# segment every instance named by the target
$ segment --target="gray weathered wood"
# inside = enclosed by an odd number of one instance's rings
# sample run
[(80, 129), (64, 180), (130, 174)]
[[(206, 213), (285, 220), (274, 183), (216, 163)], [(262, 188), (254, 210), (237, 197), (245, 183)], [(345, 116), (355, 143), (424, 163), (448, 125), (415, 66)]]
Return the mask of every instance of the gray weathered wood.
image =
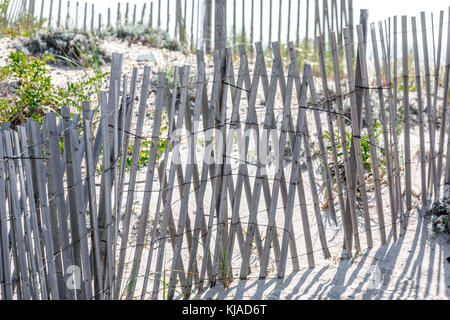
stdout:
[[(322, 85), (325, 97), (327, 113), (328, 129), (330, 136), (333, 160), (333, 164), (338, 190), (338, 196), (341, 214), (342, 216), (342, 222), (344, 234), (344, 240), (348, 255), (351, 256), (351, 229), (349, 229), (349, 224), (351, 224), (351, 217), (346, 216), (345, 204), (343, 194), (343, 188), (337, 153), (336, 141), (333, 124), (332, 113), (330, 102), (330, 94), (328, 86), (328, 81), (326, 67), (321, 40), (317, 38), (316, 43), (318, 49), (319, 59), (322, 81)], [(335, 34), (333, 31), (330, 35), (331, 45), (335, 40)], [(336, 86), (336, 91), (340, 91), (340, 81), (335, 80)], [(346, 153), (348, 157), (347, 149), (343, 147), (342, 153)], [(347, 144), (343, 142), (342, 146), (346, 146)], [(335, 94), (340, 96), (340, 92)], [(343, 135), (345, 140), (345, 132)], [(345, 131), (345, 126), (343, 126), (344, 131)], [(333, 51), (336, 48), (332, 48)], [(341, 122), (339, 126), (342, 126)], [(346, 181), (351, 181), (350, 179)], [(342, 103), (341, 99), (340, 103)]]
[(63, 1), (59, 0), (58, 9), (57, 24), (58, 29), (61, 25), (61, 10), (62, 2)]
[(6, 177), (6, 162), (3, 144), (3, 139), (1, 131), (0, 134), (0, 214), (1, 244), (0, 242), (1, 247), (3, 275), (2, 279), (5, 284), (1, 286), (4, 288), (3, 295), (4, 300), (13, 300), (13, 289), (12, 284), (10, 258), (9, 260), (10, 245), (8, 237), (8, 228), (7, 221), (8, 221), (6, 205), (6, 197), (5, 199), (6, 192), (5, 188), (6, 184), (5, 175)]
[[(387, 175), (389, 192), (389, 196), (391, 211), (391, 220), (393, 228), (392, 227), (394, 241), (398, 240), (397, 239), (396, 224), (395, 205), (395, 201), (394, 180), (391, 160), (392, 162), (391, 150), (389, 141), (390, 129), (387, 125), (385, 105), (385, 99), (383, 89), (380, 61), (379, 59), (377, 39), (376, 35), (375, 24), (371, 24), (371, 31), (375, 68), (377, 81), (381, 120), (383, 131), (384, 149), (386, 161)], [(383, 42), (381, 46), (384, 46)], [(390, 116), (392, 113), (390, 111)], [(392, 120), (392, 117), (389, 118)]]
[[(352, 143), (355, 153), (356, 163), (355, 174), (353, 180), (355, 193), (356, 195), (356, 184), (359, 179), (355, 180), (356, 177), (359, 178), (361, 195), (363, 202), (363, 207), (367, 242), (369, 247), (372, 247), (372, 238), (370, 226), (370, 221), (367, 202), (367, 198), (365, 182), (365, 170), (362, 162), (361, 149), (361, 136), (356, 103), (355, 80), (352, 63), (352, 55), (350, 35), (350, 31), (348, 28), (344, 28), (344, 33), (345, 53), (347, 65), (348, 86), (349, 86), (351, 110), (352, 130)], [(354, 241), (355, 241), (355, 248), (358, 253), (361, 250), (358, 227), (357, 216), (352, 216)], [(351, 170), (355, 170), (352, 167)]]
[[(45, 148), (46, 162), (47, 166), (49, 207), (52, 220), (52, 224), (55, 228), (56, 237), (54, 237), (55, 254), (59, 252), (63, 247), (62, 254), (62, 266), (58, 266), (61, 262), (61, 258), (56, 259), (57, 267), (67, 269), (70, 266), (74, 264), (73, 257), (72, 246), (70, 242), (64, 191), (63, 172), (61, 165), (59, 150), (59, 143), (57, 135), (56, 120), (56, 114), (50, 113), (43, 118), (43, 128), (45, 140)], [(74, 299), (74, 294), (64, 283), (62, 269), (59, 280), (61, 298)]]
[[(446, 62), (445, 67), (444, 84), (443, 91), (444, 89), (443, 102), (444, 104), (442, 113), (442, 119), (441, 130), (443, 126), (444, 128), (444, 124), (447, 120), (447, 116), (444, 116), (448, 108), (444, 105), (447, 103), (449, 96), (450, 61), (450, 47), (448, 43), (450, 43), (450, 24), (448, 24), (447, 39), (447, 44)], [(444, 192), (447, 192), (450, 179), (450, 153), (449, 149), (450, 143), (450, 137), (447, 141), (447, 157), (445, 177), (445, 188)], [(450, 132), (450, 125), (448, 128), (448, 132)], [(450, 6), (448, 11), (450, 15)], [(447, 132), (448, 138), (450, 136)]]
[[(405, 173), (405, 194), (406, 208), (408, 211), (412, 209), (411, 170), (411, 166), (410, 125), (410, 114), (409, 91), (409, 84), (408, 61), (408, 37), (407, 16), (402, 16), (402, 67), (403, 89), (403, 96), (404, 118), (404, 151)], [(406, 227), (403, 220), (402, 226), (402, 230), (401, 235), (403, 235)]]
[(49, 16), (48, 19), (48, 27), (50, 30), (52, 23), (52, 18), (53, 4), (53, 0), (50, 0)]
[(361, 70), (364, 100), (366, 120), (369, 137), (369, 142), (371, 146), (370, 151), (371, 155), (373, 179), (375, 187), (375, 197), (378, 219), (380, 235), (382, 245), (386, 244), (386, 236), (384, 218), (382, 197), (381, 190), (381, 186), (378, 163), (378, 158), (377, 149), (379, 148), (376, 144), (375, 138), (372, 107), (369, 94), (369, 89), (366, 55), (366, 43), (362, 25), (357, 25), (358, 49), (361, 59)]
[[(147, 170), (145, 187), (144, 188), (144, 198), (142, 202), (142, 207), (138, 222), (139, 225), (135, 251), (133, 261), (134, 265), (130, 277), (134, 283), (131, 288), (127, 293), (127, 299), (131, 298), (135, 288), (137, 276), (140, 268), (140, 264), (144, 247), (144, 243), (146, 235), (150, 208), (150, 202), (151, 198), (156, 165), (156, 158), (158, 150), (161, 124), (161, 117), (163, 106), (160, 102), (156, 107), (153, 124), (151, 140), (151, 145)], [(143, 103), (145, 104), (145, 99)], [(156, 224), (157, 220), (155, 220)]]
[(91, 133), (92, 111), (90, 110), (90, 106), (88, 102), (83, 102), (83, 124), (84, 130), (85, 152), (87, 179), (89, 191), (88, 193), (91, 235), (91, 246), (93, 250), (92, 261), (93, 259), (94, 289), (94, 299), (102, 299), (103, 295), (103, 287), (102, 280), (103, 278), (100, 259), (100, 250), (98, 228), (97, 203), (95, 185), (95, 167), (93, 159), (93, 154), (91, 140)]
[[(433, 109), (432, 99), (431, 94), (431, 77), (429, 63), (428, 44), (427, 29), (425, 12), (421, 12), (421, 17), (423, 53), (423, 59), (426, 84), (426, 105), (428, 117), (429, 134), (430, 144), (430, 152), (429, 169), (429, 173), (431, 178), (431, 182), (434, 186), (434, 190), (435, 194), (437, 194), (436, 163), (435, 138), (435, 120), (434, 115), (436, 114)], [(428, 188), (425, 189), (425, 194), (421, 195), (427, 198), (427, 194)], [(420, 77), (420, 68), (418, 71)], [(433, 39), (434, 42), (434, 36)]]
[(13, 150), (14, 158), (14, 163), (16, 171), (16, 178), (18, 175), (18, 181), (17, 186), (20, 190), (20, 196), (19, 198), (21, 210), (20, 214), (23, 218), (23, 229), (26, 257), (28, 261), (28, 265), (30, 288), (31, 298), (34, 300), (38, 300), (39, 293), (37, 267), (33, 247), (31, 227), (31, 219), (29, 211), (27, 207), (27, 195), (26, 191), (23, 167), (23, 161), (20, 160), (22, 151), (17, 131), (11, 131), (14, 146)]
[(69, 201), (69, 208), (71, 232), (72, 237), (74, 260), (74, 264), (82, 268), (81, 278), (82, 282), (80, 296), (81, 299), (92, 299), (91, 267), (89, 258), (88, 237), (86, 225), (86, 219), (83, 196), (82, 189), (81, 163), (80, 158), (76, 156), (79, 148), (78, 137), (75, 133), (75, 130), (69, 126), (70, 112), (69, 108), (62, 108), (62, 113), (64, 121), (64, 140), (67, 157), (66, 158), (66, 168), (67, 182)]
[(145, 66), (144, 71), (138, 113), (135, 132), (135, 138), (133, 148), (133, 152), (129, 177), (129, 181), (127, 194), (127, 198), (122, 220), (122, 237), (119, 253), (119, 259), (117, 273), (117, 283), (115, 289), (115, 296), (117, 299), (120, 292), (125, 260), (126, 251), (128, 244), (129, 231), (132, 211), (135, 194), (136, 179), (138, 168), (138, 163), (141, 144), (144, 121), (145, 113), (145, 109), (149, 92), (150, 68)]
[[(44, 266), (44, 258), (42, 254), (41, 241), (41, 236), (38, 227), (36, 205), (34, 197), (35, 193), (33, 189), (33, 180), (31, 168), (31, 162), (28, 150), (27, 136), (25, 127), (19, 127), (18, 129), (22, 147), (23, 165), (25, 169), (26, 186), (26, 190), (29, 200), (31, 227), (33, 233), (33, 237), (40, 283), (39, 290), (40, 288), (41, 298), (44, 300), (48, 299), (48, 292), (46, 280), (46, 276)], [(7, 269), (5, 271), (5, 279), (10, 279), (9, 264)], [(0, 183), (0, 198), (2, 193), (1, 182)], [(5, 287), (8, 288), (8, 282), (5, 282)], [(0, 204), (0, 215), (2, 209)], [(2, 158), (1, 152), (0, 154), (0, 158)], [(1, 162), (0, 164), (0, 171), (1, 169)]]
[[(422, 198), (423, 204), (427, 202), (426, 170), (425, 155), (426, 157), (425, 144), (424, 128), (423, 109), (422, 88), (420, 67), (417, 34), (417, 26), (415, 17), (411, 17), (412, 28), (413, 36), (414, 60), (415, 72), (415, 79), (417, 90), (419, 121), (420, 148), (421, 179), (422, 194)], [(429, 78), (427, 82), (429, 83)]]

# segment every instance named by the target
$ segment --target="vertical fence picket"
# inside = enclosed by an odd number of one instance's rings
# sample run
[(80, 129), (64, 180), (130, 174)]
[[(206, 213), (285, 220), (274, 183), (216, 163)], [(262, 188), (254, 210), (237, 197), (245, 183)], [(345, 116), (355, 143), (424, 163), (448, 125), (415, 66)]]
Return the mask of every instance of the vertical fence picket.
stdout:
[(5, 177), (6, 173), (6, 165), (2, 134), (0, 131), (0, 213), (1, 243), (2, 265), (3, 277), (2, 279), (4, 284), (2, 285), (3, 291), (2, 290), (4, 300), (12, 300), (13, 298), (12, 276), (11, 271), (10, 258), (10, 242), (8, 238), (8, 230), (7, 221), (9, 220), (7, 215), (6, 200), (6, 189), (5, 191), (6, 183)]
[[(38, 227), (37, 214), (35, 203), (31, 167), (31, 162), (28, 150), (26, 131), (25, 127), (19, 127), (19, 136), (21, 141), (24, 170), (25, 170), (26, 185), (26, 190), (29, 200), (31, 227), (33, 234), (34, 245), (39, 277), (39, 287), (42, 299), (44, 300), (48, 299), (48, 293), (45, 270), (44, 267), (44, 258), (42, 254), (41, 239)], [(5, 275), (5, 279), (10, 278), (9, 263)], [(5, 281), (5, 288), (8, 288), (8, 281), (6, 279)], [(1, 182), (0, 180), (0, 198), (2, 193)], [(0, 215), (2, 209), (0, 206)], [(0, 152), (0, 159), (2, 156)], [(1, 170), (1, 163), (0, 165), (0, 172)]]
[[(70, 266), (74, 264), (72, 260), (72, 247), (70, 243), (64, 192), (63, 175), (63, 170), (61, 167), (59, 148), (59, 143), (56, 130), (56, 114), (50, 113), (44, 117), (43, 124), (43, 128), (45, 140), (45, 147), (46, 161), (48, 173), (48, 187), (49, 207), (51, 215), (55, 222), (53, 224), (55, 228), (59, 227), (58, 233), (58, 239), (54, 239), (54, 244), (61, 242), (58, 246), (65, 249), (62, 252), (62, 260), (65, 271)], [(60, 286), (60, 292), (61, 296), (70, 299), (74, 298), (73, 292), (65, 286)], [(63, 284), (63, 279), (60, 280)], [(58, 248), (58, 251), (62, 249)]]
[[(391, 220), (393, 228), (392, 227), (394, 241), (398, 240), (397, 239), (396, 224), (395, 205), (395, 201), (394, 180), (392, 169), (392, 162), (391, 150), (389, 141), (390, 129), (387, 125), (386, 113), (385, 104), (385, 98), (384, 96), (381, 69), (379, 58), (378, 49), (375, 26), (374, 24), (371, 24), (371, 30), (373, 50), (374, 59), (377, 82), (379, 102), (380, 104), (380, 112), (383, 131), (384, 149), (386, 161), (387, 176), (388, 180), (389, 196), (391, 212)], [(384, 46), (383, 41), (381, 46)], [(389, 119), (392, 121), (392, 117)], [(392, 113), (390, 111), (390, 116)], [(392, 123), (390, 121), (391, 127)]]
[[(426, 158), (424, 128), (423, 110), (422, 87), (422, 82), (420, 69), (419, 56), (417, 34), (417, 29), (416, 18), (412, 16), (411, 20), (413, 36), (414, 61), (415, 69), (415, 79), (417, 90), (419, 121), (420, 148), (421, 179), (422, 195), (422, 200), (424, 204), (427, 202), (426, 169), (425, 156)], [(427, 82), (429, 83), (429, 78)]]
[(376, 143), (375, 138), (372, 107), (369, 94), (369, 89), (366, 53), (366, 40), (364, 36), (363, 25), (357, 25), (358, 49), (358, 53), (361, 58), (361, 77), (363, 88), (363, 96), (365, 108), (365, 113), (367, 126), (369, 137), (369, 142), (371, 146), (370, 150), (372, 162), (372, 170), (373, 180), (375, 187), (375, 199), (379, 225), (380, 237), (383, 246), (386, 242), (386, 236), (381, 189), (380, 177), (378, 163), (378, 153), (377, 149), (379, 148)]
[[(408, 56), (408, 35), (407, 16), (402, 16), (402, 68), (403, 90), (404, 126), (404, 152), (405, 174), (405, 196), (406, 208), (409, 212), (412, 208), (411, 172), (410, 129), (410, 113), (409, 90)], [(405, 218), (404, 213), (401, 213), (402, 227), (401, 235), (403, 235), (405, 227), (404, 220)]]
[[(327, 80), (327, 73), (321, 40), (317, 39), (316, 43), (317, 43), (319, 59), (322, 81), (322, 85), (326, 103), (327, 115), (328, 129), (330, 137), (333, 161), (333, 166), (335, 174), (337, 187), (338, 187), (338, 196), (340, 209), (342, 216), (342, 220), (344, 235), (344, 242), (348, 254), (351, 255), (351, 235), (347, 223), (352, 221), (346, 216), (345, 204), (343, 194), (343, 188), (342, 184), (336, 145), (336, 139), (334, 131), (331, 106), (330, 103), (330, 95)], [(330, 34), (330, 39), (332, 45), (335, 40), (335, 34)], [(343, 148), (343, 153), (348, 151)], [(341, 145), (346, 146), (346, 143)], [(339, 88), (339, 85), (335, 86)]]

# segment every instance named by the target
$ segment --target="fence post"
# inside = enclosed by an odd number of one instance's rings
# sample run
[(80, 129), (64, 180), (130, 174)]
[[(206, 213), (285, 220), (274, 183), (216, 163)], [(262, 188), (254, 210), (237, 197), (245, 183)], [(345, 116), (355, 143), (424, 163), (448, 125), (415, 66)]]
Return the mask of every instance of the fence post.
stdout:
[(85, 153), (87, 175), (89, 208), (91, 232), (91, 238), (93, 257), (93, 271), (95, 292), (99, 294), (94, 297), (100, 301), (103, 297), (103, 278), (100, 257), (100, 251), (98, 227), (97, 203), (96, 199), (95, 178), (94, 179), (95, 170), (94, 159), (91, 141), (91, 134), (92, 112), (91, 113), (89, 102), (83, 102), (83, 123), (84, 131)]
[[(354, 20), (353, 13), (353, 0), (348, 0), (348, 8), (349, 20), (350, 38), (352, 43), (354, 43), (354, 25), (353, 18)], [(354, 57), (354, 49), (352, 46), (352, 53)]]
[(141, 18), (140, 23), (142, 26), (144, 22), (145, 10), (146, 12), (146, 5), (148, 4), (144, 3), (143, 6), (141, 14)]
[[(435, 76), (434, 98), (433, 101), (433, 109), (434, 119), (438, 118), (437, 117), (437, 101), (439, 82), (439, 72), (441, 61), (440, 63), (442, 41), (443, 23), (444, 13), (442, 10), (440, 13), (440, 19), (438, 47), (438, 53), (436, 61)], [(441, 149), (442, 144), (441, 141), (443, 142), (444, 134), (442, 127), (441, 128), (440, 137), (440, 142), (438, 152), (438, 157), (437, 166), (436, 170), (437, 174), (435, 185), (436, 194), (435, 195), (435, 201), (439, 201), (440, 195), (440, 178), (441, 174), (442, 162), (443, 149)], [(445, 76), (447, 76), (447, 73), (450, 59), (447, 55)], [(447, 122), (443, 120), (442, 125), (445, 129), (446, 123)], [(447, 117), (443, 113), (442, 118)], [(447, 54), (449, 49), (447, 45)], [(448, 81), (446, 86), (448, 89)], [(447, 80), (449, 78), (443, 78)], [(446, 93), (444, 88), (444, 94)], [(448, 40), (447, 43), (450, 43)]]
[(227, 28), (226, 27), (226, 0), (216, 0), (215, 3), (215, 38), (214, 36), (215, 42), (215, 48), (221, 52), (225, 50), (227, 33), (226, 32)]
[(272, 9), (273, 5), (272, 1), (274, 0), (270, 0), (269, 15), (269, 43), (268, 45), (271, 49), (272, 39)]
[(70, 19), (70, 1), (68, 1), (67, 4), (66, 20), (66, 29), (69, 29)]
[(246, 19), (245, 12), (245, 3), (246, 2), (242, 1), (242, 36), (241, 41), (242, 43), (246, 43), (246, 36), (245, 19)]
[(76, 11), (75, 15), (76, 13), (75, 20), (75, 29), (78, 30), (79, 22), (79, 3), (77, 0), (76, 5)]
[(157, 20), (157, 24), (158, 30), (161, 26), (161, 0), (158, 0), (158, 7)]
[[(278, 19), (278, 43), (282, 42), (281, 41), (281, 29), (282, 23), (281, 25), (282, 10), (282, 6), (283, 0), (279, 0), (279, 4)], [(290, 14), (289, 15), (290, 17)]]
[(310, 0), (306, 0), (306, 19), (305, 36), (305, 47), (308, 48), (309, 44), (309, 39), (308, 41), (309, 35), (309, 20), (310, 12), (309, 14), (310, 4)]
[(233, 37), (233, 47), (237, 46), (236, 45), (236, 31), (237, 27), (236, 14), (236, 0), (233, 0), (233, 25), (232, 29)]
[(290, 39), (291, 20), (291, 0), (288, 0), (288, 16), (287, 33), (287, 38), (286, 43), (289, 43)]
[(149, 21), (149, 25), (150, 29), (153, 29), (153, 0), (150, 4), (150, 8)]
[(61, 8), (62, 4), (61, 0), (59, 0), (58, 9), (57, 23), (57, 27), (59, 28), (61, 24)]
[(85, 3), (84, 10), (83, 25), (83, 31), (86, 32), (87, 30), (87, 3)]
[(426, 156), (424, 134), (424, 126), (423, 105), (422, 92), (421, 73), (419, 59), (418, 43), (417, 30), (416, 17), (411, 17), (411, 21), (413, 36), (414, 61), (415, 71), (415, 80), (417, 88), (419, 125), (420, 145), (420, 152), (421, 174), (422, 198), (423, 204), (426, 204), (427, 200), (426, 173), (426, 169), (425, 156)]
[[(448, 24), (447, 39), (446, 65), (445, 65), (444, 88), (444, 93), (443, 100), (444, 106), (448, 104), (449, 92), (450, 65), (450, 46), (448, 45), (450, 42), (450, 24)], [(446, 168), (445, 179), (445, 192), (444, 197), (448, 191), (448, 187), (450, 183), (450, 153), (449, 149), (450, 145), (450, 126), (448, 127), (447, 156)], [(442, 123), (446, 122), (446, 118), (443, 114), (442, 119), (443, 117)], [(447, 111), (448, 107), (443, 108), (443, 113)], [(450, 6), (448, 9), (448, 17), (450, 17)], [(440, 15), (443, 16), (443, 11)], [(443, 128), (443, 123), (442, 126)]]
[(191, 16), (191, 30), (190, 45), (191, 51), (194, 50), (194, 16), (195, 0), (192, 0), (191, 5), (191, 11), (192, 9)]
[(102, 15), (103, 14), (99, 13), (98, 22), (98, 30), (97, 32), (99, 37), (101, 35), (102, 29)]
[(362, 25), (357, 25), (358, 45), (358, 52), (360, 56), (361, 68), (361, 79), (363, 99), (365, 110), (366, 121), (369, 137), (369, 142), (372, 146), (370, 150), (372, 161), (372, 167), (373, 179), (375, 187), (375, 197), (379, 226), (380, 236), (382, 245), (386, 244), (386, 233), (384, 219), (382, 196), (378, 163), (377, 148), (375, 138), (372, 107), (368, 90), (369, 84), (366, 57), (366, 49), (367, 39)]
[(263, 0), (261, 0), (260, 3), (260, 40), (261, 44), (263, 41), (263, 37), (264, 39), (263, 34)]
[(39, 22), (42, 23), (43, 19), (43, 12), (44, 8), (45, 0), (42, 0), (41, 3), (40, 13)]
[(253, 49), (254, 33), (254, 1), (256, 0), (252, 0), (251, 5), (251, 17), (250, 34), (250, 49), (253, 53)]
[(50, 29), (51, 27), (52, 17), (53, 1), (54, 0), (50, 0), (49, 16), (48, 21), (48, 28)]
[(170, 22), (170, 0), (167, 0), (167, 26), (166, 30), (167, 34), (169, 32)]
[[(408, 37), (407, 16), (402, 16), (402, 66), (403, 88), (404, 121), (404, 138), (405, 174), (406, 204), (406, 208), (408, 211), (412, 209), (411, 172), (410, 137), (410, 116), (409, 93), (408, 53)], [(402, 223), (402, 236), (405, 230), (405, 225)], [(402, 213), (403, 219), (404, 217), (404, 213)]]
[(92, 4), (91, 9), (91, 21), (90, 30), (93, 35), (94, 33), (94, 4)]
[(296, 45), (298, 46), (300, 42), (300, 8), (301, 2), (302, 1), (298, 0), (297, 5), (297, 21), (296, 38)]
[(112, 8), (108, 7), (107, 14), (107, 29), (109, 29), (111, 25), (111, 9)]

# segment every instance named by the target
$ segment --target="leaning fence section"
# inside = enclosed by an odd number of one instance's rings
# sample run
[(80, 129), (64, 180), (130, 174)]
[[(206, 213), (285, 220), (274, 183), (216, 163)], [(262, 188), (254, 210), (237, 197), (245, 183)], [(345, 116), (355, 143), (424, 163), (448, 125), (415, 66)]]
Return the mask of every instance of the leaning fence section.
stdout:
[[(442, 83), (440, 57), (431, 67), (428, 55), (426, 17), (421, 15), (423, 50), (419, 53), (419, 29), (415, 18), (394, 18), (392, 38), (382, 23), (368, 25), (364, 11), (355, 33), (356, 59), (350, 29), (344, 27), (342, 47), (335, 31), (329, 34), (330, 50), (323, 48), (323, 38), (316, 37), (319, 59), (318, 67), (299, 63), (294, 42), (290, 42), (287, 62), (283, 60), (278, 42), (272, 42), (273, 59), (268, 61), (260, 42), (256, 42), (254, 66), (248, 61), (245, 45), (239, 46), (239, 64), (233, 59), (232, 50), (214, 51), (214, 73), (207, 76), (204, 52), (197, 50), (197, 66), (176, 67), (171, 80), (162, 72), (152, 81), (150, 67), (144, 67), (141, 84), (137, 81), (140, 70), (134, 69), (130, 78), (122, 73), (122, 54), (113, 54), (108, 91), (101, 91), (99, 107), (83, 103), (82, 114), (72, 114), (70, 108), (62, 108), (60, 117), (47, 113), (40, 124), (32, 120), (13, 128), (6, 122), (0, 126), (0, 294), (3, 299), (129, 299), (193, 298), (199, 295), (210, 285), (221, 283), (226, 286), (236, 279), (283, 277), (290, 273), (313, 267), (333, 257), (350, 258), (366, 249), (383, 245), (404, 235), (409, 214), (415, 205), (424, 206), (441, 199), (450, 181), (450, 157), (443, 154), (450, 140), (446, 121), (448, 102), (450, 62), (450, 29), (446, 46), (440, 37), (438, 56), (444, 47), (446, 58)], [(145, 143), (150, 149), (145, 170), (139, 170), (139, 158)], [(418, 105), (417, 119), (413, 117), (411, 83), (415, 83)], [(413, 177), (420, 181), (421, 198), (414, 202)], [(416, 149), (411, 142), (412, 132), (418, 124), (420, 145)], [(410, 66), (407, 35), (413, 35), (413, 62)], [(413, 173), (417, 149), (419, 170)], [(402, 51), (402, 68), (398, 66), (399, 47)], [(433, 79), (430, 68), (437, 73)]]

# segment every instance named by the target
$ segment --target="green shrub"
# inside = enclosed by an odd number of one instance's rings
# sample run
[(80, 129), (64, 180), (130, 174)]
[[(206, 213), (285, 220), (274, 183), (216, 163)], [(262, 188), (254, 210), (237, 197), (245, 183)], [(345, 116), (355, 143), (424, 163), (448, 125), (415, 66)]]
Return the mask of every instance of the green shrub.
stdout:
[(48, 61), (54, 61), (54, 57), (49, 55), (38, 58), (29, 57), (20, 51), (14, 51), (9, 54), (7, 65), (0, 69), (0, 80), (12, 83), (12, 92), (7, 91), (0, 100), (0, 122), (9, 122), (14, 125), (22, 124), (28, 117), (40, 121), (44, 113), (51, 111), (59, 113), (61, 106), (69, 106), (81, 110), (83, 100), (92, 102), (98, 99), (98, 94), (102, 80), (109, 74), (100, 72), (100, 69), (94, 70), (94, 75), (87, 75), (79, 81), (75, 82), (68, 82), (66, 86), (53, 86), (50, 72), (47, 65)]
[(0, 100), (1, 109), (0, 110), (0, 120), (10, 122), (14, 124), (23, 122), (27, 116), (39, 120), (45, 110), (42, 106), (52, 105), (53, 97), (51, 78), (46, 62), (53, 59), (52, 55), (41, 58), (32, 59), (28, 57), (20, 51), (13, 51), (9, 56), (9, 60), (8, 64), (0, 69), (1, 80), (8, 78), (16, 83), (16, 87), (13, 95)]

